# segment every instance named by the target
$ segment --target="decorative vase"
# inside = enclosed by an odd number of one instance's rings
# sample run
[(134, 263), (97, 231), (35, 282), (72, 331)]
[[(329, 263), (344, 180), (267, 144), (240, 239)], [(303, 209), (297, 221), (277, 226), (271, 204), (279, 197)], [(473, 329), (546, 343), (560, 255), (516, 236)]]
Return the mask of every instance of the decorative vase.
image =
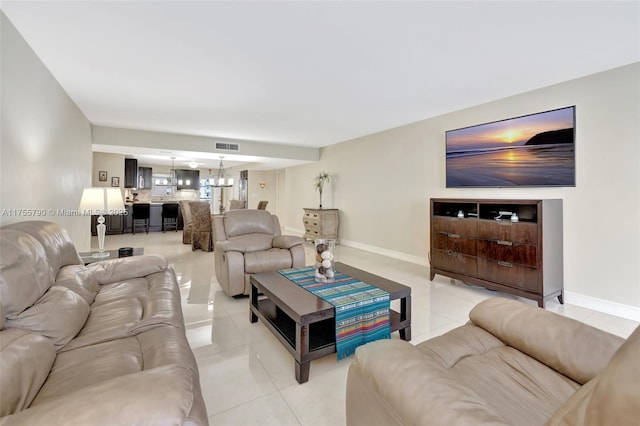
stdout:
[(335, 260), (334, 256), (335, 240), (331, 239), (315, 239), (316, 256), (315, 259), (315, 282), (332, 282), (335, 278)]

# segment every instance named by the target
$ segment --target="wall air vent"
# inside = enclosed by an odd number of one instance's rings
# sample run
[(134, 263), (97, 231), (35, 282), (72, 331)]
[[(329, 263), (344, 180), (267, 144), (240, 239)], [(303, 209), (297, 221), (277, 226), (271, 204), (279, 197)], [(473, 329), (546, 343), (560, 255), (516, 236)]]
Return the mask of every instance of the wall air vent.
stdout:
[(220, 142), (216, 142), (214, 147), (218, 150), (233, 151), (239, 151), (239, 144), (235, 143)]

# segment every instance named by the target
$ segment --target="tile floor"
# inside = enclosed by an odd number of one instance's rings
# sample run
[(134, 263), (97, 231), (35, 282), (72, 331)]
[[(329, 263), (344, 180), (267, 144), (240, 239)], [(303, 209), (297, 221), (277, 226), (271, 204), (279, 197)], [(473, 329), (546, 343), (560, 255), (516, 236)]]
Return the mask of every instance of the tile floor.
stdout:
[[(352, 357), (338, 363), (334, 354), (311, 362), (309, 382), (299, 385), (294, 378), (294, 359), (259, 320), (255, 325), (249, 322), (248, 297), (228, 298), (215, 279), (212, 253), (198, 251), (192, 252), (190, 246), (181, 244), (182, 232), (106, 236), (107, 250), (126, 246), (144, 247), (146, 254), (163, 254), (176, 271), (182, 294), (182, 303), (188, 337), (199, 366), (202, 387), (211, 425), (345, 425), (345, 390), (347, 373)], [(468, 313), (475, 304), (489, 297), (512, 297), (481, 288), (473, 287), (438, 276), (430, 283), (427, 268), (339, 245), (335, 248), (337, 260), (388, 278), (412, 287), (412, 343), (418, 343), (463, 324), (468, 320)], [(549, 302), (547, 309), (587, 323), (626, 338), (639, 325), (636, 322), (567, 304), (561, 305), (556, 302)], [(311, 265), (312, 246), (308, 244), (307, 257)], [(522, 300), (535, 306), (534, 301)], [(96, 237), (91, 243), (97, 247)], [(396, 331), (392, 338), (399, 338)]]

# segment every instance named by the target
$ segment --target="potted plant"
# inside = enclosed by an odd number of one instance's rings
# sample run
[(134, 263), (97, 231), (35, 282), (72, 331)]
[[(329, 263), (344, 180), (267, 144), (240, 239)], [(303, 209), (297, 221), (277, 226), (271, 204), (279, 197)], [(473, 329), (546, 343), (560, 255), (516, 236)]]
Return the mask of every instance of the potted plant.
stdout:
[(322, 209), (322, 200), (323, 188), (325, 184), (325, 183), (329, 182), (330, 178), (328, 174), (328, 173), (323, 171), (318, 174), (314, 179), (314, 188), (319, 192), (320, 202), (319, 208)]

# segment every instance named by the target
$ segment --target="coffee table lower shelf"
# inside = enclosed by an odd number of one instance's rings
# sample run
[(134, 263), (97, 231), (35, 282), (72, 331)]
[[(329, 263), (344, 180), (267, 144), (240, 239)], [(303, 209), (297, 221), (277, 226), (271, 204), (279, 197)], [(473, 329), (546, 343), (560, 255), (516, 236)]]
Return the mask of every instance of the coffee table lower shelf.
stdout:
[[(296, 322), (288, 316), (270, 300), (266, 299), (258, 300), (258, 317), (270, 328), (286, 341), (287, 345), (292, 351), (295, 350), (296, 334)], [(309, 352), (311, 353), (324, 349), (328, 347), (329, 353), (335, 352), (335, 318), (328, 318), (324, 320), (309, 324)]]
[(275, 303), (266, 298), (257, 300), (257, 304), (251, 303), (251, 323), (256, 322), (259, 318), (293, 356), (296, 362), (295, 371), (296, 380), (300, 383), (308, 381), (310, 366), (310, 361), (336, 352), (335, 333), (335, 317), (327, 318), (311, 323), (303, 325), (298, 323), (277, 307)]

